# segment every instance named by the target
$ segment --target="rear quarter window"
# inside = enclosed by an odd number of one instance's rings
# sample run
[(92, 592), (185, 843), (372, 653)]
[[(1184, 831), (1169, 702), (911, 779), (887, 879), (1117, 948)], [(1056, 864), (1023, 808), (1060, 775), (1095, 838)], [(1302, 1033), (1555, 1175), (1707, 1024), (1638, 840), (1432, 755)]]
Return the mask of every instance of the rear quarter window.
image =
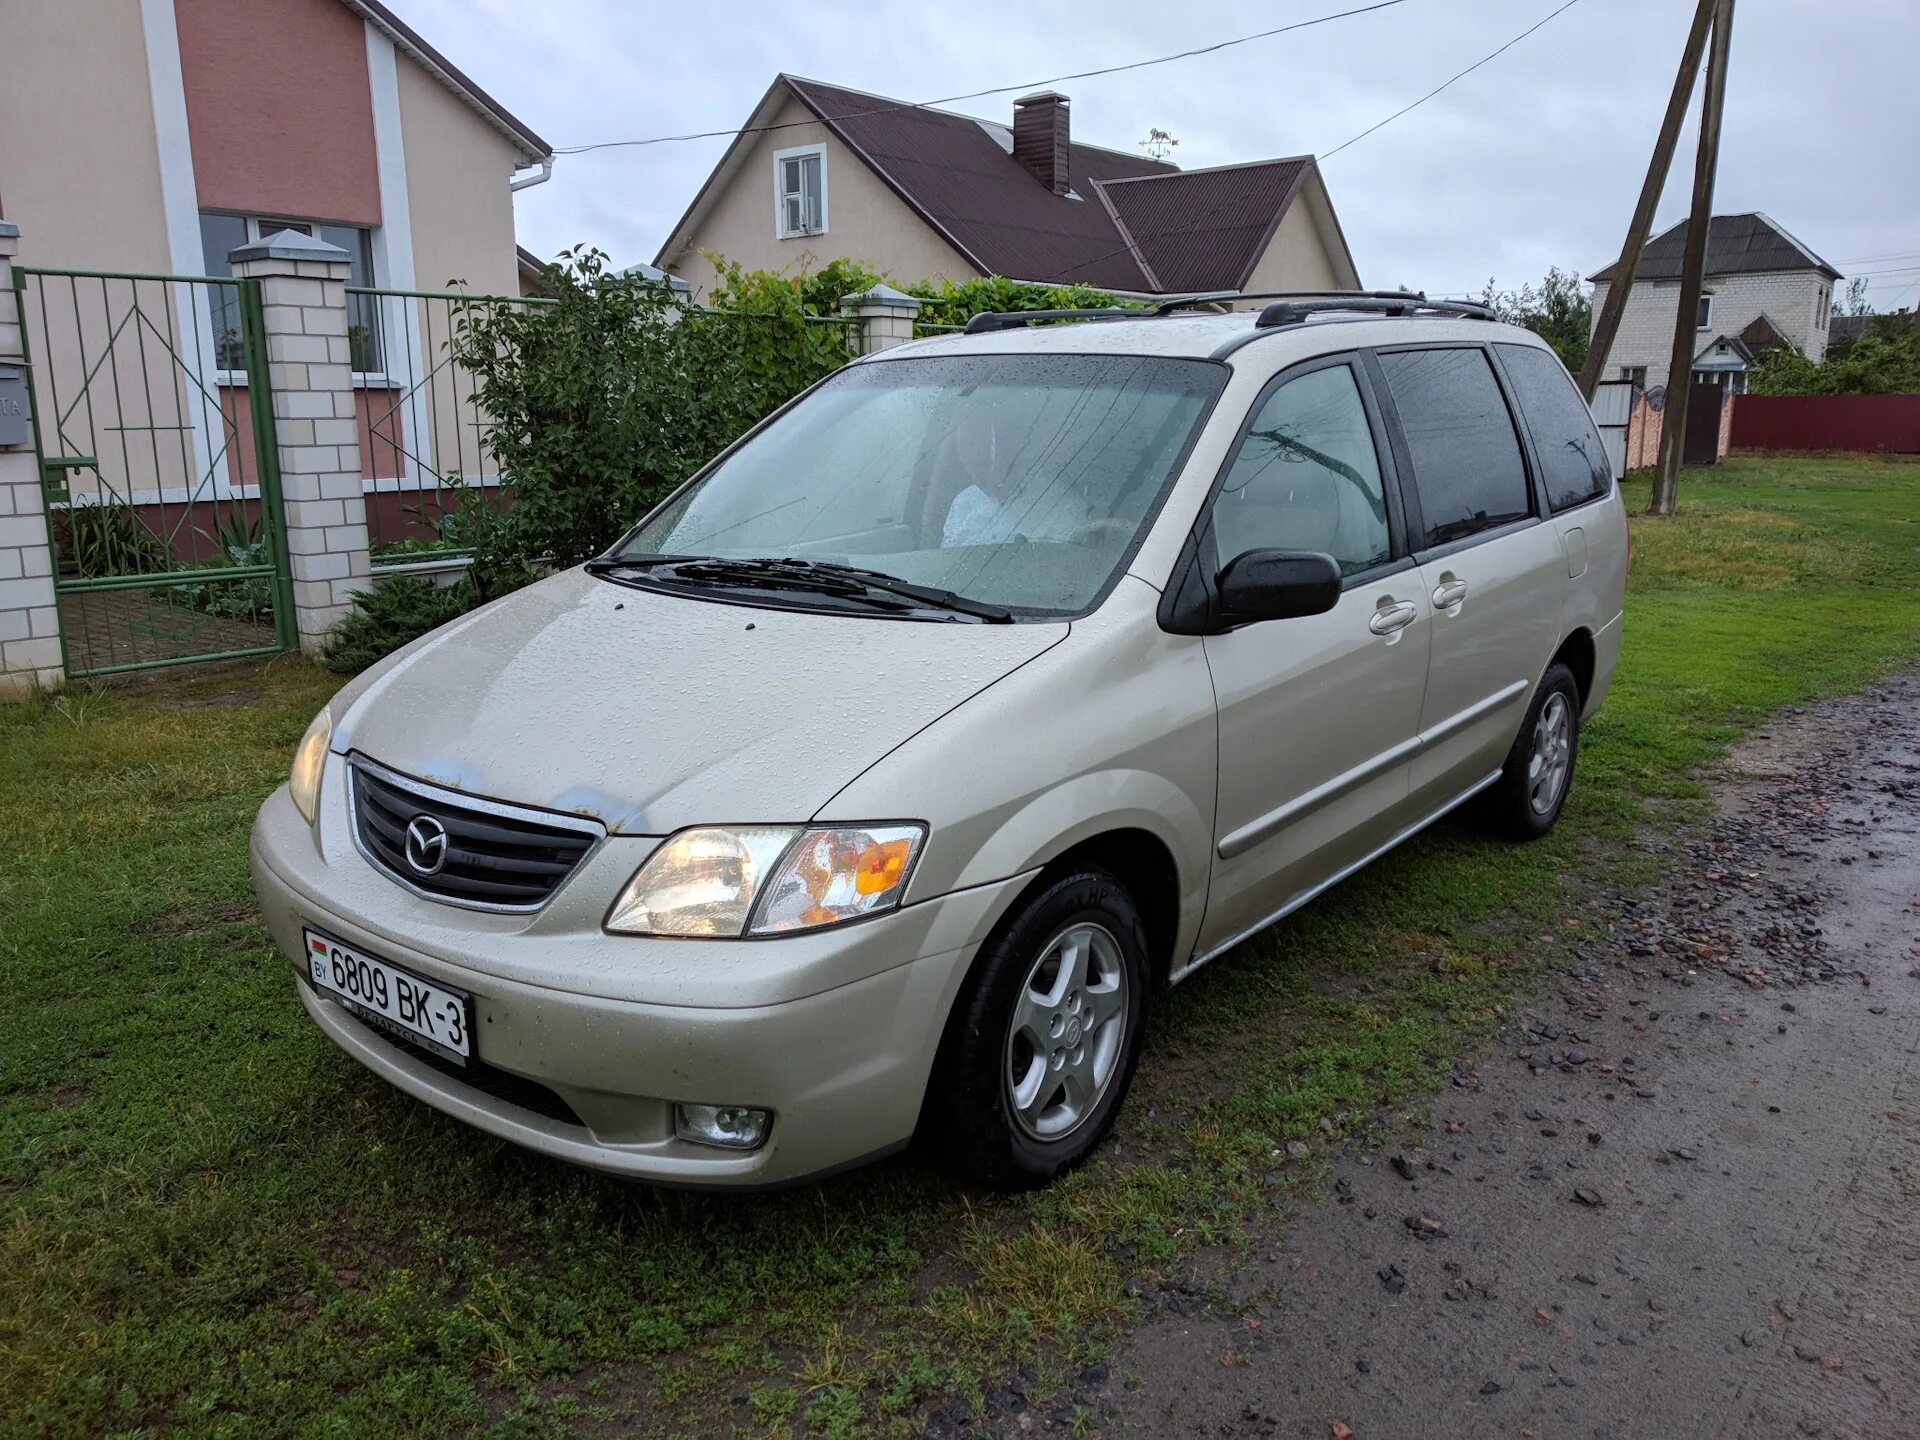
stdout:
[(1589, 409), (1560, 361), (1548, 351), (1525, 345), (1497, 344), (1495, 348), (1507, 373), (1532, 440), (1550, 509), (1558, 511), (1590, 501), (1611, 491), (1612, 478), (1604, 446)]

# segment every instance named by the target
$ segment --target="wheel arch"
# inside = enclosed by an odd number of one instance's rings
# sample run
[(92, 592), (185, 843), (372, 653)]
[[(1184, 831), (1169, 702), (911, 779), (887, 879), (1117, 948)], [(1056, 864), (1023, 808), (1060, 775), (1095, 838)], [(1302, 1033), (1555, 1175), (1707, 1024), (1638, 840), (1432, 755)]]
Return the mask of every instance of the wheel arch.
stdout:
[(1565, 637), (1549, 663), (1549, 667), (1555, 663), (1565, 664), (1573, 676), (1578, 690), (1581, 711), (1584, 713), (1593, 691), (1597, 666), (1597, 652), (1593, 634), (1583, 625), (1575, 628)]

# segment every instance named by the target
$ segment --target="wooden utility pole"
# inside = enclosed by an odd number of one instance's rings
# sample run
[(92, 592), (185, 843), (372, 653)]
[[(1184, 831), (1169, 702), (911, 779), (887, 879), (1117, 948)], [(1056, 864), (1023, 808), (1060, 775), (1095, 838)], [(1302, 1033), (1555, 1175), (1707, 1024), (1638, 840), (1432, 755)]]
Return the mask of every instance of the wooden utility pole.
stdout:
[(1707, 72), (1692, 201), (1677, 309), (1659, 456), (1648, 513), (1657, 516), (1671, 515), (1676, 504), (1678, 473), (1683, 452), (1693, 361), (1700, 342), (1696, 319), (1704, 273), (1724, 104), (1734, 0), (1717, 0)]
[(1618, 329), (1656, 210), (1667, 181), (1680, 130), (1692, 95), (1718, 0), (1699, 0), (1640, 195), (1592, 338), (1578, 384), (1591, 404)]

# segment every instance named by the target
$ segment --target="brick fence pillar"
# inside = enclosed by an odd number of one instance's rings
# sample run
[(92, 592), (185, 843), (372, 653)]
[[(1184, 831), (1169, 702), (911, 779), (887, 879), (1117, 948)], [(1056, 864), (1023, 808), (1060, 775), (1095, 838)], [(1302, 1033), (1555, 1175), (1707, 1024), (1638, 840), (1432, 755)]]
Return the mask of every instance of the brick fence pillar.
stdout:
[(53, 580), (53, 557), (46, 524), (45, 503), (31, 423), (32, 387), (25, 366), (23, 323), (14, 273), (20, 233), (14, 224), (0, 220), (0, 700), (20, 698), (36, 687), (56, 688), (64, 679), (58, 612)]
[(921, 306), (921, 301), (885, 284), (877, 284), (867, 291), (842, 297), (841, 314), (863, 321), (858, 346), (859, 354), (868, 354), (914, 339), (914, 323)]
[(348, 609), (351, 595), (370, 584), (369, 536), (358, 439), (345, 288), (351, 270), (348, 252), (307, 235), (285, 230), (229, 254), (235, 276), (260, 280), (264, 330), (297, 629), (301, 648), (311, 654), (319, 650), (329, 629)]

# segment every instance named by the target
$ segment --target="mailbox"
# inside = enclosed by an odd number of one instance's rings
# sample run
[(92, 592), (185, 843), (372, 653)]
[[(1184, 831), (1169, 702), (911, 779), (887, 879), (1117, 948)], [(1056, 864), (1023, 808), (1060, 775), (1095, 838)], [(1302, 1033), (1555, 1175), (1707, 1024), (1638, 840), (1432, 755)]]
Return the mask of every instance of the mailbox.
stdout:
[(0, 365), (0, 448), (24, 446), (31, 443), (30, 398), (25, 369), (15, 365)]

